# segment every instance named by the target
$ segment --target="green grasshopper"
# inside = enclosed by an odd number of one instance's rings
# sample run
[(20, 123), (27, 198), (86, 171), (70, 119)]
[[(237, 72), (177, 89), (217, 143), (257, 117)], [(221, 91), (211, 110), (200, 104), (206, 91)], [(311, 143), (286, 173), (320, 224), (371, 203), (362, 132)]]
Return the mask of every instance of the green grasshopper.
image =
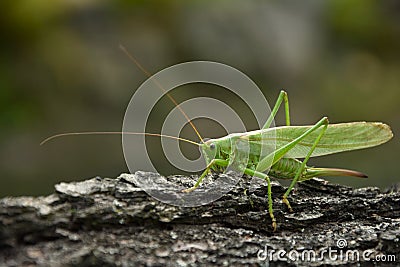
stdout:
[[(276, 231), (277, 224), (273, 212), (270, 176), (281, 179), (292, 179), (291, 183), (283, 196), (283, 202), (288, 206), (289, 212), (293, 210), (287, 198), (297, 182), (304, 181), (319, 176), (344, 176), (367, 177), (364, 173), (343, 169), (307, 167), (307, 161), (312, 157), (377, 146), (390, 140), (393, 136), (391, 129), (388, 125), (377, 122), (357, 122), (334, 124), (330, 124), (326, 116), (311, 126), (291, 126), (290, 119), (288, 97), (286, 91), (281, 91), (271, 114), (262, 129), (238, 134), (232, 134), (216, 139), (211, 139), (199, 144), (207, 163), (207, 167), (194, 186), (183, 191), (190, 192), (196, 189), (211, 169), (220, 170), (232, 164), (232, 158), (235, 162), (234, 166), (241, 172), (248, 175), (258, 177), (268, 182), (268, 208), (272, 223), (273, 230)], [(270, 131), (275, 131), (276, 150), (268, 155), (260, 158), (260, 148), (264, 142), (272, 141), (268, 138)], [(282, 102), (284, 102), (286, 121), (286, 126), (269, 128)], [(240, 151), (240, 146), (232, 147), (235, 143), (245, 141), (249, 143), (250, 151)], [(233, 155), (241, 152), (248, 155), (244, 162), (240, 162), (241, 158)], [(269, 169), (268, 174), (263, 172)], [(303, 161), (297, 160), (304, 157)]]
[[(334, 124), (330, 125), (328, 120), (325, 116), (314, 125), (308, 126), (291, 126), (289, 111), (289, 105), (287, 93), (282, 90), (270, 115), (262, 129), (249, 132), (232, 134), (216, 139), (204, 140), (192, 122), (176, 102), (157, 81), (153, 81), (160, 88), (179, 109), (200, 139), (201, 143), (178, 137), (155, 133), (119, 132), (93, 132), (65, 133), (54, 135), (44, 140), (41, 145), (56, 137), (72, 135), (113, 134), (122, 134), (156, 136), (180, 140), (200, 147), (207, 164), (205, 171), (201, 174), (194, 186), (182, 191), (188, 193), (196, 189), (201, 183), (204, 178), (211, 170), (222, 171), (229, 166), (233, 166), (239, 172), (264, 179), (268, 185), (268, 209), (272, 222), (273, 231), (276, 231), (277, 226), (273, 211), (273, 206), (270, 176), (281, 179), (292, 179), (291, 183), (283, 196), (283, 201), (288, 207), (289, 211), (293, 211), (287, 198), (297, 182), (303, 181), (320, 176), (343, 176), (368, 177), (364, 174), (356, 171), (343, 169), (307, 167), (307, 161), (312, 157), (377, 146), (388, 141), (394, 136), (388, 125), (378, 122), (357, 122)], [(270, 127), (283, 101), (284, 105), (286, 126), (270, 128)], [(269, 143), (275, 143), (275, 150), (266, 156), (260, 153), (261, 147)], [(127, 55), (147, 76), (151, 77), (150, 73), (141, 66), (138, 61), (121, 46), (121, 48)], [(249, 145), (245, 148), (241, 148), (240, 143), (243, 142)], [(300, 162), (299, 158), (304, 160)]]

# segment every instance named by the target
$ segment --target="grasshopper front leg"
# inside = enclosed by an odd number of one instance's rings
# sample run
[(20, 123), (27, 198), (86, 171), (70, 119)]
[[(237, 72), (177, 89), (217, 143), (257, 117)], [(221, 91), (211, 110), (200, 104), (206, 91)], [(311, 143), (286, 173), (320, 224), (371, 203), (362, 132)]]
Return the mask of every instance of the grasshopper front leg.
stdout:
[(224, 167), (228, 166), (228, 162), (227, 160), (219, 159), (213, 159), (207, 166), (205, 170), (201, 175), (194, 186), (190, 188), (182, 190), (182, 192), (187, 193), (194, 191), (201, 183), (204, 178), (208, 173), (212, 167), (212, 166), (216, 165)]

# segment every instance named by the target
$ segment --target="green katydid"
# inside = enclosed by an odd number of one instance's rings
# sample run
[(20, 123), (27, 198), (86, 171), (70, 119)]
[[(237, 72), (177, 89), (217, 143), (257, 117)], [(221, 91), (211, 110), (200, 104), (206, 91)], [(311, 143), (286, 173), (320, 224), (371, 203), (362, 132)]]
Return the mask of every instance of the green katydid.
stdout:
[[(167, 94), (170, 99), (185, 117), (201, 141), (200, 143), (178, 137), (163, 135), (156, 133), (114, 132), (95, 132), (65, 133), (52, 136), (43, 141), (42, 144), (56, 137), (71, 135), (112, 134), (123, 134), (156, 136), (170, 138), (179, 140), (200, 146), (206, 161), (207, 167), (198, 179), (194, 186), (183, 191), (188, 193), (196, 189), (210, 170), (220, 171), (229, 166), (233, 166), (242, 173), (264, 179), (268, 185), (268, 209), (274, 232), (277, 226), (273, 212), (270, 176), (281, 179), (292, 179), (291, 183), (283, 196), (283, 201), (292, 212), (292, 208), (287, 198), (297, 182), (299, 182), (320, 176), (345, 176), (368, 177), (364, 174), (356, 171), (341, 169), (308, 167), (306, 162), (312, 157), (365, 148), (376, 146), (386, 142), (391, 139), (393, 135), (389, 125), (377, 122), (357, 122), (334, 124), (330, 124), (325, 116), (313, 126), (291, 126), (290, 119), (288, 97), (286, 91), (281, 91), (273, 109), (262, 129), (249, 132), (232, 134), (219, 138), (204, 141), (197, 129), (188, 117), (175, 101), (162, 87), (158, 82), (153, 80), (158, 87)], [(287, 126), (269, 128), (283, 101)], [(274, 151), (266, 155), (259, 154), (261, 147), (269, 142), (273, 142), (275, 146)], [(121, 48), (128, 56), (147, 76), (151, 76), (121, 45)], [(246, 151), (240, 151), (240, 146), (234, 147), (231, 146), (240, 142), (246, 142), (248, 146)], [(247, 156), (242, 158), (234, 154), (244, 152)], [(303, 161), (297, 160), (303, 157)]]
[[(286, 91), (281, 91), (269, 118), (261, 130), (237, 134), (233, 134), (220, 138), (208, 140), (200, 145), (207, 161), (207, 167), (193, 187), (183, 191), (188, 192), (195, 190), (201, 183), (203, 179), (211, 169), (217, 169), (226, 167), (231, 164), (233, 150), (232, 145), (243, 140), (249, 142), (248, 157), (245, 162), (236, 162), (234, 166), (239, 166), (241, 172), (251, 176), (255, 176), (266, 180), (268, 185), (268, 208), (272, 223), (273, 230), (276, 231), (276, 220), (273, 213), (270, 176), (282, 179), (291, 179), (292, 182), (283, 196), (283, 201), (292, 212), (292, 208), (287, 198), (296, 183), (319, 176), (344, 176), (367, 177), (365, 174), (355, 171), (343, 169), (309, 167), (306, 165), (310, 157), (319, 156), (371, 147), (384, 143), (391, 139), (393, 135), (389, 126), (379, 122), (357, 122), (334, 124), (329, 125), (328, 119), (324, 117), (313, 126), (290, 126), (290, 120), (288, 98)], [(270, 154), (260, 158), (260, 147), (264, 142), (268, 142), (268, 138), (263, 138), (271, 131), (275, 131), (276, 150)], [(269, 128), (282, 102), (284, 102), (286, 121), (286, 126)], [(304, 157), (303, 161), (296, 159)], [(269, 169), (268, 174), (263, 172)], [(237, 151), (240, 147), (234, 147)], [(236, 161), (241, 160), (236, 157)]]

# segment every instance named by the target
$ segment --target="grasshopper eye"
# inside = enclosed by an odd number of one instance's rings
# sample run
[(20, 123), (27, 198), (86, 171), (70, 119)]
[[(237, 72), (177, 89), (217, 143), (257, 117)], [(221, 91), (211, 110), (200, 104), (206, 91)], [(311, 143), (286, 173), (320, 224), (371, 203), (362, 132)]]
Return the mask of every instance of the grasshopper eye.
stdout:
[(213, 143), (210, 144), (210, 149), (213, 150), (216, 148), (216, 145)]

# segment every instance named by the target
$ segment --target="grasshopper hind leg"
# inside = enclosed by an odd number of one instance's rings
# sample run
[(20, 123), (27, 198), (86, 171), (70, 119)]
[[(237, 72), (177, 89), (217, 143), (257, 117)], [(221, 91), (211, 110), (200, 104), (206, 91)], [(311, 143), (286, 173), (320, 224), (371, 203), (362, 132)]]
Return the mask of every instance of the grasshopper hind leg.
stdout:
[(324, 118), (320, 120), (321, 121), (314, 126), (318, 126), (315, 130), (319, 128), (320, 127), (322, 127), (321, 131), (315, 140), (310, 150), (306, 156), (304, 160), (297, 171), (295, 176), (290, 185), (285, 193), (282, 198), (282, 202), (286, 204), (290, 212), (293, 212), (293, 210), (288, 199), (287, 198), (290, 193), (294, 187), (300, 177), (303, 173), (306, 167), (306, 165), (313, 152), (324, 134), (327, 128), (329, 123), (327, 118), (325, 116)]

